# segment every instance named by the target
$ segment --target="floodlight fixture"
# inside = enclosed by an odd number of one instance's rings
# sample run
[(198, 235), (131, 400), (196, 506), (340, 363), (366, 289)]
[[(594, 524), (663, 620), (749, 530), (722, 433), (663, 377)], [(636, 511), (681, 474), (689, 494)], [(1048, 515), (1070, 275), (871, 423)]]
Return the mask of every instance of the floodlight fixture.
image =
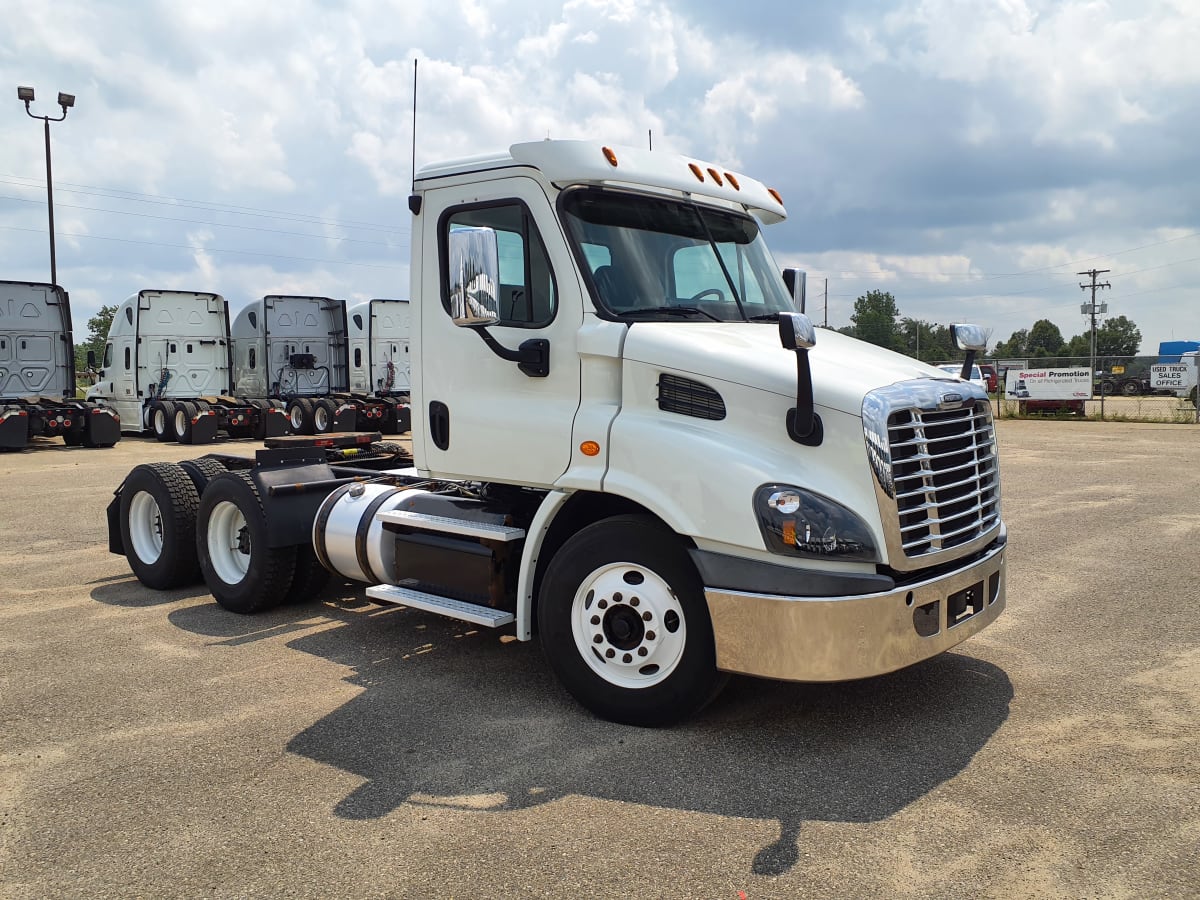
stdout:
[(73, 94), (69, 94), (62, 92), (58, 92), (58, 104), (65, 110), (74, 106), (75, 102), (75, 97)]
[(27, 104), (34, 101), (35, 97), (35, 92), (33, 87), (25, 86), (18, 86), (17, 90), (19, 99)]

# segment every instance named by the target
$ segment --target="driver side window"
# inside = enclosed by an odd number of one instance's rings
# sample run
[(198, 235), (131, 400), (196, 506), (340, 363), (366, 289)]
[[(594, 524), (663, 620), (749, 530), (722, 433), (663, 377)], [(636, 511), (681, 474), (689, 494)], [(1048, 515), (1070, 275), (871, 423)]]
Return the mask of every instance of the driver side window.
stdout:
[[(499, 326), (542, 328), (554, 318), (557, 304), (556, 287), (548, 255), (531, 215), (525, 205), (515, 200), (479, 206), (457, 208), (444, 215), (442, 225), (443, 270), (448, 264), (445, 258), (448, 233), (467, 228), (489, 228), (495, 231), (499, 265)], [(444, 305), (449, 309), (448, 298), (443, 298)]]

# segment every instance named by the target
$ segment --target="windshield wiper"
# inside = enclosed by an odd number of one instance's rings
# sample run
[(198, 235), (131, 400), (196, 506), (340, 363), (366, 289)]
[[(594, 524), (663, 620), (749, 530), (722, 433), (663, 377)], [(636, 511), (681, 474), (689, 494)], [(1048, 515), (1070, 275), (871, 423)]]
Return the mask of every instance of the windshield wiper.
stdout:
[(761, 314), (749, 316), (749, 321), (759, 321), (778, 322), (780, 313), (776, 312), (766, 314)]
[(700, 308), (689, 306), (683, 306), (663, 305), (665, 306), (638, 308), (615, 313), (617, 317), (622, 318), (642, 317), (648, 315), (665, 314), (680, 317), (704, 316), (713, 321), (725, 321), (718, 317)]

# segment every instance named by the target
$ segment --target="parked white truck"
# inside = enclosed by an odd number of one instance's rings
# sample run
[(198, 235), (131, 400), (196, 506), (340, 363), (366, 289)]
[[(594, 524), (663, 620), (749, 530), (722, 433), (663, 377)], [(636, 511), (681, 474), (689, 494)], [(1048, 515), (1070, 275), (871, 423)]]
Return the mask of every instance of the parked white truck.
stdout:
[[(167, 463), (140, 465), (127, 476), (109, 510), (110, 549), (124, 554), (143, 583), (160, 588), (201, 576), (219, 604), (235, 612), (252, 613), (310, 593), (322, 568), (367, 585), (370, 598), (512, 630), (524, 642), (537, 632), (554, 671), (579, 702), (603, 717), (644, 726), (675, 722), (700, 710), (731, 672), (807, 682), (855, 679), (893, 671), (948, 650), (993, 622), (1005, 605), (1005, 533), (991, 408), (985, 392), (924, 364), (832, 332), (817, 333), (789, 295), (759, 231), (787, 214), (778, 194), (747, 176), (699, 160), (584, 142), (548, 141), (513, 145), (508, 152), (424, 167), (414, 180), (411, 264), (413, 467), (383, 469), (332, 461), (311, 447), (260, 451), (254, 459), (205, 459), (203, 477)], [(957, 325), (957, 342), (970, 352), (983, 348), (982, 329)]]
[(350, 389), (353, 394), (368, 396), (384, 403), (377, 413), (359, 417), (359, 427), (377, 427), (385, 434), (406, 432), (410, 427), (410, 351), (411, 315), (408, 300), (378, 298), (353, 306), (347, 311), (350, 340)]
[[(392, 365), (402, 342), (407, 353), (407, 316), (374, 308), (370, 304), (404, 305), (397, 301), (371, 301), (349, 315), (344, 301), (325, 297), (269, 295), (246, 306), (236, 316), (232, 328), (236, 393), (240, 396), (277, 400), (284, 404), (291, 431), (296, 434), (320, 434), (364, 428), (391, 434), (408, 429), (407, 397), (387, 387), (388, 365)], [(378, 388), (370, 385), (370, 375), (376, 370), (381, 371)]]
[(44, 283), (0, 281), (0, 450), (19, 450), (28, 446), (35, 437), (61, 437), (67, 446), (112, 447), (120, 438), (120, 421), (113, 410), (76, 398), (77, 390), (71, 313), (68, 294), (59, 286)]
[(97, 381), (87, 392), (87, 399), (115, 410), (120, 415), (123, 432), (137, 434), (149, 429), (162, 442), (205, 443), (216, 439), (219, 430), (231, 437), (266, 437), (287, 434), (287, 420), (282, 403), (236, 396), (233, 387), (233, 366), (228, 309), (225, 299), (219, 294), (200, 292), (143, 290), (125, 300), (114, 312)]

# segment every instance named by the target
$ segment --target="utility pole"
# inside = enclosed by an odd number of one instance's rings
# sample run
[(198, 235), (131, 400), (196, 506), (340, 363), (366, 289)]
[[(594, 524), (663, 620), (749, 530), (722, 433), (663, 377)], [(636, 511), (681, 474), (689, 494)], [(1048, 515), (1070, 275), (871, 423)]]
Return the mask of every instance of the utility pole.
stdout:
[(828, 279), (827, 276), (824, 280), (824, 327), (828, 329)]
[(1096, 291), (1100, 288), (1108, 288), (1112, 286), (1107, 282), (1097, 282), (1098, 275), (1108, 273), (1112, 270), (1098, 270), (1092, 269), (1076, 274), (1090, 276), (1090, 283), (1081, 283), (1080, 287), (1084, 290), (1091, 289), (1091, 301), (1081, 305), (1081, 312), (1085, 315), (1090, 315), (1091, 322), (1090, 363), (1090, 378), (1095, 379), (1096, 353), (1096, 315), (1107, 313), (1107, 304), (1103, 303), (1097, 306), (1096, 299)]

